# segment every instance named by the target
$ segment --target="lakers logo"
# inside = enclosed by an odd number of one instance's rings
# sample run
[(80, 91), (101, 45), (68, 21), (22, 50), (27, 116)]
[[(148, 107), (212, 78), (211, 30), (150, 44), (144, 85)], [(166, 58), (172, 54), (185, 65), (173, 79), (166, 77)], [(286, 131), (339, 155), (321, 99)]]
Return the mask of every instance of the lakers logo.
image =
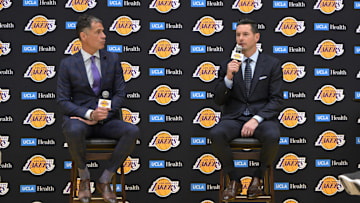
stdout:
[(55, 121), (54, 113), (47, 113), (45, 110), (38, 108), (36, 109), (35, 109), (29, 113), (23, 123), (24, 124), (28, 124), (32, 126), (32, 127), (36, 129), (40, 129), (45, 127), (48, 125), (52, 125)]
[(285, 108), (280, 114), (278, 118), (281, 124), (288, 128), (293, 128), (297, 126), (298, 124), (302, 124), (306, 121), (305, 112), (298, 112), (296, 109), (292, 108)]
[(305, 168), (307, 164), (306, 162), (306, 158), (304, 157), (299, 157), (295, 154), (291, 153), (287, 153), (289, 154), (286, 154), (281, 158), (276, 166), (276, 169), (283, 169), (284, 172), (289, 173), (293, 173), (297, 172), (297, 171)]
[(345, 144), (345, 140), (344, 135), (338, 134), (333, 131), (329, 130), (328, 130), (324, 132), (318, 137), (318, 138), (315, 143), (315, 146), (320, 146), (324, 149), (330, 151), (330, 150), (334, 150), (336, 147), (340, 147), (344, 145)]
[(9, 190), (8, 185), (8, 183), (3, 183), (5, 182), (1, 183), (0, 184), (0, 195), (6, 195), (7, 194)]
[(3, 102), (5, 102), (9, 100), (10, 98), (9, 89), (1, 89), (0, 87), (0, 103)]
[(202, 127), (207, 128), (211, 128), (217, 124), (220, 120), (221, 114), (220, 112), (215, 112), (213, 109), (209, 108), (205, 108), (198, 112), (194, 120), (193, 121), (194, 124), (200, 124)]
[(158, 58), (163, 59), (169, 58), (169, 57), (173, 55), (177, 55), (180, 52), (179, 43), (171, 43), (169, 40), (165, 39), (161, 39), (159, 40), (153, 44), (152, 48), (149, 50), (149, 54), (153, 54), (157, 56)]
[(0, 134), (0, 149), (4, 149), (8, 147), (10, 144), (9, 140), (9, 136), (1, 136)]
[(41, 175), (45, 173), (46, 172), (52, 171), (55, 168), (54, 159), (46, 159), (44, 156), (40, 155), (35, 155), (31, 157), (24, 166), (23, 169), (23, 171), (28, 171), (34, 175)]
[(149, 145), (149, 147), (155, 147), (160, 151), (167, 151), (180, 145), (179, 135), (171, 135), (169, 132), (165, 131), (161, 131), (157, 133), (150, 142)]
[(203, 63), (199, 65), (194, 73), (193, 72), (193, 77), (195, 78), (199, 78), (204, 82), (210, 82), (214, 80), (216, 78), (218, 78), (218, 72), (220, 68), (220, 66), (215, 66), (213, 63), (209, 62), (203, 62)]
[(64, 54), (69, 55), (73, 55), (77, 53), (77, 52), (81, 50), (82, 46), (82, 44), (79, 38), (74, 39), (72, 42), (69, 43), (69, 44), (64, 53)]
[(291, 17), (284, 17), (279, 23), (275, 29), (275, 32), (280, 32), (284, 35), (290, 37), (295, 35), (304, 31), (305, 29), (304, 21), (297, 21), (295, 18)]
[(338, 101), (340, 101), (344, 99), (344, 96), (343, 89), (336, 89), (334, 86), (330, 85), (326, 85), (321, 88), (320, 88), (314, 98), (315, 102), (316, 100), (320, 100), (323, 104), (327, 105), (331, 105)]
[(139, 68), (139, 66), (132, 66), (130, 63), (126, 62), (121, 62), (121, 66), (123, 70), (124, 81), (127, 82), (132, 79), (135, 78), (139, 77), (140, 73)]
[(8, 55), (9, 54), (11, 50), (10, 45), (10, 43), (5, 43), (0, 41), (0, 56), (4, 55)]
[(249, 188), (252, 178), (253, 177), (247, 176), (245, 176), (240, 179), (242, 186), (242, 190), (241, 195), (247, 195), (247, 192)]
[(314, 55), (319, 55), (323, 58), (328, 60), (331, 59), (332, 59), (337, 56), (341, 56), (344, 53), (343, 44), (336, 44), (334, 41), (330, 40), (323, 40), (318, 46), (314, 52)]
[(176, 9), (180, 7), (180, 1), (178, 0), (153, 0), (149, 6), (149, 8), (154, 9), (161, 13), (167, 13), (171, 11), (172, 10)]
[(283, 202), (284, 203), (298, 203), (298, 201), (294, 199), (288, 199)]
[(162, 197), (166, 197), (172, 194), (176, 193), (180, 190), (179, 181), (173, 181), (166, 177), (160, 177), (152, 183), (152, 184), (148, 191), (150, 193), (155, 193), (157, 196)]
[(323, 193), (324, 195), (328, 196), (332, 196), (336, 194), (338, 192), (342, 192), (344, 189), (343, 185), (341, 184), (339, 180), (332, 176), (326, 176), (320, 180), (316, 188), (315, 187), (315, 191), (319, 191)]
[[(125, 161), (124, 160), (123, 166), (124, 170), (124, 174), (127, 174), (131, 172), (131, 171), (135, 171), (139, 169), (140, 167), (140, 165), (139, 158), (131, 158), (129, 155)], [(117, 171), (118, 174), (121, 174), (121, 170), (120, 167)]]
[(44, 35), (48, 32), (51, 32), (55, 30), (56, 28), (55, 19), (48, 19), (44, 16), (40, 15), (38, 15), (29, 20), (29, 21), (25, 28), (25, 31), (30, 31), (34, 34), (38, 36), (40, 36)]
[(55, 70), (55, 66), (49, 66), (42, 62), (36, 62), (31, 65), (28, 68), (24, 75), (24, 78), (29, 78), (33, 80), (35, 82), (42, 82), (49, 78), (53, 78), (54, 77), (56, 73)]
[(209, 16), (205, 16), (198, 20), (196, 24), (193, 28), (193, 31), (197, 31), (201, 33), (202, 35), (206, 36), (210, 36), (217, 32), (221, 32), (223, 29), (223, 21), (221, 20), (215, 20), (213, 17)]
[(129, 109), (125, 108), (120, 109), (122, 110), (122, 117), (124, 122), (126, 122), (130, 123), (134, 125), (138, 124), (140, 121), (140, 119), (139, 112), (131, 112)]
[(9, 8), (11, 6), (12, 2), (9, 0), (0, 0), (0, 11), (3, 9)]
[(149, 101), (157, 101), (155, 102), (161, 105), (166, 105), (170, 103), (171, 102), (177, 101), (180, 98), (179, 89), (171, 89), (169, 86), (165, 85), (161, 85), (154, 89), (153, 91), (149, 98)]
[(127, 16), (120, 16), (115, 20), (109, 29), (109, 31), (114, 31), (118, 33), (118, 34), (122, 36), (126, 36), (132, 33), (132, 32), (136, 32), (140, 30), (140, 20), (133, 20), (129, 17)]
[(65, 4), (65, 8), (71, 8), (76, 12), (84, 12), (88, 9), (91, 9), (95, 7), (97, 3), (96, 0), (67, 0), (69, 1)]
[[(63, 194), (70, 194), (71, 185), (71, 181), (70, 183), (69, 181), (63, 190)], [(92, 181), (90, 181), (90, 192), (93, 193), (95, 192), (95, 183)], [(78, 196), (80, 182), (80, 178), (77, 178), (77, 184), (76, 182), (77, 187), (75, 191), (75, 195)]]
[(314, 10), (320, 10), (322, 13), (327, 14), (331, 14), (336, 11), (339, 11), (344, 7), (343, 0), (318, 0), (314, 6)]
[(205, 200), (200, 203), (215, 203), (213, 201), (209, 200)]
[(221, 164), (219, 160), (214, 156), (211, 154), (205, 154), (198, 158), (197, 160), (193, 167), (194, 170), (200, 170), (202, 173), (207, 174), (212, 174), (216, 170), (220, 170), (221, 168)]
[(303, 78), (305, 76), (306, 72), (305, 71), (304, 72), (305, 68), (304, 66), (297, 66), (295, 63), (289, 62), (286, 63), (282, 65), (283, 76), (283, 80), (286, 82), (292, 82), (299, 78)]
[(236, 0), (232, 6), (232, 9), (237, 9), (241, 12), (246, 14), (249, 13), (254, 12), (252, 11), (261, 9), (262, 5), (261, 0)]

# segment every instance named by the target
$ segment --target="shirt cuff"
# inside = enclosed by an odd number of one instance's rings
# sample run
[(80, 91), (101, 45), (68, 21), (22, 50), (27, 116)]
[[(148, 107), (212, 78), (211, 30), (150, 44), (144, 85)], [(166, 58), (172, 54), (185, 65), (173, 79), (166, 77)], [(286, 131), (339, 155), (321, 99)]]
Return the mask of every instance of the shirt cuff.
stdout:
[(257, 115), (255, 115), (251, 118), (253, 118), (259, 122), (259, 125), (264, 119), (263, 118)]
[(225, 84), (228, 89), (232, 89), (233, 84), (233, 80), (228, 79), (225, 75), (224, 80)]
[(84, 117), (89, 120), (93, 120), (90, 118), (91, 113), (95, 110), (89, 109), (86, 113)]

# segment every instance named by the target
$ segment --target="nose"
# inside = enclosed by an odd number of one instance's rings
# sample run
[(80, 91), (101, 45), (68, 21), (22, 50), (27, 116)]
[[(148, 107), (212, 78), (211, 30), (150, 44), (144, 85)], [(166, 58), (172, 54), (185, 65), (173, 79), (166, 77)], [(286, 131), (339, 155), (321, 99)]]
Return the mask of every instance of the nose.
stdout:
[(104, 38), (105, 40), (106, 36), (104, 32), (103, 31), (102, 34), (101, 38)]

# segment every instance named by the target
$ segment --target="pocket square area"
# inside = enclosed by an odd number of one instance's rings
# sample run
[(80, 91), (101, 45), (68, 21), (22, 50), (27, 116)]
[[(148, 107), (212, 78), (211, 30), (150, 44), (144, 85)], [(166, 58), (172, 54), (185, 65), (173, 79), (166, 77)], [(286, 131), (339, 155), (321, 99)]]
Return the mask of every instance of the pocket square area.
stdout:
[(263, 80), (267, 78), (267, 76), (263, 76), (259, 77), (259, 80)]

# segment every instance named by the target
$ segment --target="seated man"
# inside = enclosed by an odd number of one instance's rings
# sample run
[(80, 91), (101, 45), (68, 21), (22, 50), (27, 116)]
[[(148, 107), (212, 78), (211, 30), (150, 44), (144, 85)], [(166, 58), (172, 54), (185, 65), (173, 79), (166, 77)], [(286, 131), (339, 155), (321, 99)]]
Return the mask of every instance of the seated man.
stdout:
[(222, 196), (223, 200), (230, 200), (234, 198), (241, 192), (242, 188), (240, 178), (237, 174), (234, 167), (232, 153), (229, 146), (229, 142), (238, 137), (254, 137), (259, 139), (262, 144), (260, 163), (262, 165), (254, 172), (253, 177), (248, 190), (247, 197), (253, 199), (262, 194), (261, 187), (266, 168), (274, 159), (277, 153), (280, 134), (279, 125), (277, 118), (282, 106), (282, 95), (281, 91), (282, 79), (282, 72), (279, 60), (263, 53), (259, 52), (256, 45), (260, 37), (260, 34), (257, 28), (257, 23), (248, 19), (244, 19), (237, 22), (236, 33), (236, 43), (242, 47), (242, 51), (244, 58), (243, 62), (236, 60), (230, 60), (222, 64), (217, 81), (215, 92), (215, 102), (223, 108), (221, 120), (210, 132), (214, 153), (221, 162), (225, 173), (229, 176), (230, 181)]
[[(91, 197), (90, 186), (90, 173), (86, 166), (85, 153), (85, 139), (92, 137), (99, 137), (119, 140), (109, 161), (108, 165), (96, 183), (98, 189), (101, 191), (105, 201), (113, 203), (116, 202), (116, 197), (110, 188), (111, 178), (117, 170), (134, 148), (135, 142), (139, 135), (139, 131), (138, 127), (120, 120), (119, 116), (125, 93), (125, 83), (123, 77), (123, 71), (117, 54), (107, 52), (103, 49), (105, 45), (105, 39), (104, 28), (101, 20), (93, 16), (83, 15), (78, 18), (76, 29), (77, 34), (82, 44), (82, 49), (77, 53), (62, 60), (58, 72), (57, 95), (57, 101), (64, 115), (62, 124), (63, 132), (67, 140), (72, 158), (78, 168), (80, 178), (79, 197), (81, 202), (90, 202)], [(98, 102), (100, 98), (111, 100), (111, 107), (99, 107)]]

